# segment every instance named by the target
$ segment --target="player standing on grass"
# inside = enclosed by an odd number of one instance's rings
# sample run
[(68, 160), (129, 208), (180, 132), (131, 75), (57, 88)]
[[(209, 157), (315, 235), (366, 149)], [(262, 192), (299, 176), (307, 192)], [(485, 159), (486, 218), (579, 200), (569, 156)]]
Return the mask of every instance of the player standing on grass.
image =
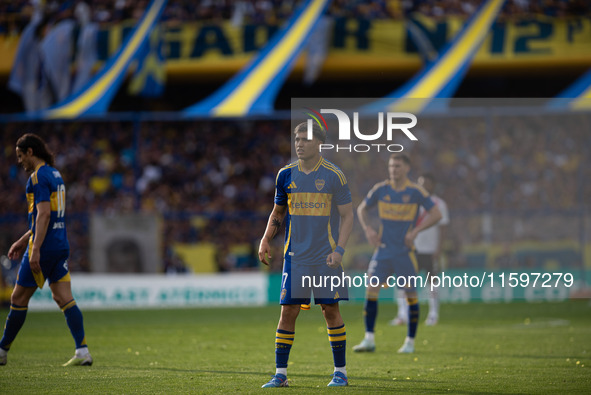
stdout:
[[(378, 183), (372, 188), (357, 209), (358, 217), (368, 240), (376, 249), (369, 264), (368, 275), (378, 277), (381, 284), (385, 284), (390, 275), (407, 278), (405, 291), (409, 307), (408, 332), (405, 342), (398, 353), (414, 353), (414, 340), (417, 330), (419, 314), (418, 295), (415, 287), (408, 279), (412, 276), (416, 276), (418, 268), (414, 251), (414, 241), (418, 233), (436, 224), (441, 218), (441, 214), (430, 198), (426, 190), (408, 179), (410, 168), (410, 159), (405, 154), (392, 154), (388, 163), (389, 180)], [(357, 352), (366, 351), (370, 352), (375, 350), (374, 328), (377, 315), (377, 301), (381, 286), (368, 286), (364, 309), (366, 333), (362, 342), (352, 349)], [(367, 208), (377, 205), (381, 226), (379, 234), (368, 224)], [(425, 220), (415, 226), (420, 206), (424, 207), (429, 215)]]
[[(442, 243), (446, 226), (449, 224), (449, 217), (447, 205), (444, 200), (434, 194), (435, 190), (436, 182), (434, 175), (430, 173), (426, 173), (418, 178), (418, 184), (423, 187), (429, 192), (431, 199), (441, 212), (442, 218), (437, 224), (419, 233), (415, 241), (417, 253), (417, 260), (420, 271), (424, 271), (433, 276), (439, 274), (441, 262)], [(425, 324), (429, 327), (437, 324), (439, 317), (439, 306), (438, 291), (436, 287), (430, 290), (429, 305), (429, 312)], [(397, 290), (398, 294), (398, 315), (389, 324), (396, 325), (406, 324), (408, 320), (408, 307), (403, 290)], [(422, 206), (417, 221), (417, 226), (429, 215)], [(426, 280), (430, 282), (431, 277)]]
[(53, 166), (54, 160), (45, 143), (38, 135), (28, 133), (19, 138), (16, 144), (16, 154), (18, 162), (30, 176), (26, 186), (26, 197), (28, 205), (28, 221), (30, 228), (21, 238), (12, 245), (8, 253), (9, 259), (17, 259), (24, 252), (15, 287), (11, 297), (11, 304), (0, 346), (0, 365), (7, 364), (7, 352), (25, 321), (29, 301), (38, 287), (42, 287), (47, 277), (54, 299), (63, 312), (76, 345), (75, 356), (62, 366), (79, 365), (91, 366), (93, 360), (88, 350), (85, 338), (82, 314), (71, 293), (70, 275), (67, 263), (69, 252), (65, 223), (65, 186), (61, 175)]
[[(259, 248), (259, 260), (269, 265), (270, 242), (278, 232), (283, 221), (286, 217), (286, 230), (281, 297), (281, 313), (275, 338), (276, 373), (263, 388), (288, 386), (287, 375), (288, 358), (295, 335), (295, 324), (302, 305), (309, 304), (312, 288), (303, 286), (303, 276), (341, 276), (343, 271), (341, 264), (347, 241), (353, 227), (353, 216), (351, 196), (344, 174), (333, 164), (322, 157), (319, 151), (320, 144), (326, 141), (326, 131), (313, 124), (313, 139), (307, 140), (307, 123), (300, 123), (294, 130), (297, 161), (281, 169), (276, 178), (275, 203)], [(348, 300), (348, 288), (344, 286), (334, 290), (318, 288), (313, 289), (316, 304), (320, 304), (327, 326), (329, 341), (332, 348), (334, 363), (333, 377), (328, 386), (347, 386), (348, 382), (345, 365), (346, 359), (346, 335), (345, 326), (339, 310), (339, 300)]]

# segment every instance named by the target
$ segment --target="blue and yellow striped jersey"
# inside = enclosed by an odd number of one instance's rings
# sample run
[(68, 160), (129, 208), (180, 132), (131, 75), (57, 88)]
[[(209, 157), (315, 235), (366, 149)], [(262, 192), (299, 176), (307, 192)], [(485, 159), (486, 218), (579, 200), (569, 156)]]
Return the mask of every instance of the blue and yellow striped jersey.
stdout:
[(387, 180), (376, 184), (369, 192), (365, 200), (367, 207), (373, 207), (377, 205), (379, 218), (381, 222), (380, 231), (380, 235), (382, 243), (388, 249), (392, 248), (396, 252), (404, 252), (408, 250), (404, 242), (404, 238), (407, 232), (415, 225), (419, 212), (419, 207), (422, 206), (428, 211), (432, 208), (434, 204), (429, 196), (428, 192), (420, 186), (407, 180), (407, 181), (401, 189), (395, 190), (391, 181)]
[(30, 177), (26, 186), (26, 195), (28, 206), (28, 220), (30, 229), (32, 234), (29, 240), (29, 248), (32, 248), (36, 228), (37, 204), (46, 201), (50, 202), (50, 220), (45, 238), (40, 250), (45, 251), (69, 250), (65, 222), (65, 186), (60, 173), (54, 168), (46, 164), (42, 164), (37, 167)]
[(332, 253), (337, 244), (340, 219), (337, 206), (351, 203), (351, 195), (345, 176), (338, 167), (321, 157), (318, 163), (310, 173), (306, 174), (300, 169), (299, 160), (281, 169), (278, 173), (276, 180), (276, 187), (275, 204), (283, 206), (287, 205), (285, 246), (284, 251), (285, 257), (298, 264), (318, 264), (325, 263), (327, 255)]

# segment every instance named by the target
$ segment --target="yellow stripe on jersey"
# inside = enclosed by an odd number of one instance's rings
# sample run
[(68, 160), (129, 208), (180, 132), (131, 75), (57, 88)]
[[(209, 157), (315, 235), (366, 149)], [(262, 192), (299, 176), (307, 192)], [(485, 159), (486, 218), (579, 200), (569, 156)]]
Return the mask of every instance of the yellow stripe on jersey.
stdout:
[(328, 224), (328, 230), (327, 228), (328, 233), (328, 237), (330, 245), (331, 245), (331, 249), (334, 251), (337, 245), (332, 235), (331, 225), (330, 224), (330, 220)]
[(378, 207), (379, 215), (380, 219), (392, 220), (407, 221), (413, 221), (416, 215), (418, 207), (417, 203), (390, 203), (382, 201), (378, 201)]
[[(319, 160), (317, 163), (314, 167), (311, 172), (318, 170), (318, 169), (322, 163), (324, 159), (321, 156)], [(298, 166), (298, 170), (303, 172), (303, 170), (301, 166), (300, 160), (299, 159), (297, 163)]]
[(34, 210), (35, 205), (34, 202), (34, 193), (27, 193), (26, 196), (27, 201), (28, 205), (28, 213), (32, 213)]
[(280, 169), (277, 174), (275, 183), (277, 184), (279, 176), (284, 170), (290, 169), (298, 165), (299, 162), (295, 162), (293, 163), (288, 165)]
[(341, 183), (341, 185), (345, 185), (347, 182), (344, 173), (337, 168), (335, 166), (328, 162), (323, 159), (322, 165), (327, 169), (332, 171), (337, 174)]
[(324, 158), (321, 157), (319, 161), (313, 169), (312, 171), (317, 171), (319, 168), (324, 162)]
[(290, 221), (288, 232), (287, 238), (285, 242), (284, 249), (284, 257), (286, 253), (287, 254), (290, 242), (291, 234), (291, 229), (292, 225)]
[(300, 193), (294, 193), (288, 194), (288, 204), (290, 215), (295, 216), (329, 216), (331, 211), (331, 206), (332, 194), (308, 192), (302, 192)]
[(41, 162), (43, 163), (38, 164), (33, 173), (31, 176), (32, 184), (35, 185), (38, 183), (38, 178), (37, 173), (40, 168), (44, 165), (45, 165), (45, 162)]
[(57, 212), (58, 210), (58, 196), (57, 192), (52, 192), (50, 195), (50, 210), (53, 212)]
[(410, 183), (410, 185), (411, 187), (416, 189), (420, 191), (423, 196), (423, 197), (427, 197), (430, 195), (428, 191), (423, 187), (418, 184), (412, 183)]

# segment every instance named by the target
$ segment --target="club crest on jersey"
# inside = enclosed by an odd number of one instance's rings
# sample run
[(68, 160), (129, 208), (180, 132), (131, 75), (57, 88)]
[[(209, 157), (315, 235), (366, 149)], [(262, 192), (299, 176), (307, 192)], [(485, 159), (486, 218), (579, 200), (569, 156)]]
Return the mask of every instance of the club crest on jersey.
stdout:
[(390, 195), (385, 195), (384, 197), (384, 201), (389, 201), (387, 202), (391, 201)]
[(324, 188), (325, 184), (325, 180), (321, 179), (317, 179), (316, 181), (315, 179), (315, 185), (318, 191), (320, 191)]
[(402, 200), (404, 203), (408, 203), (410, 200), (411, 196), (409, 195), (403, 195), (402, 198)]
[(284, 299), (286, 295), (286, 289), (283, 289), (281, 292), (280, 300), (284, 300)]

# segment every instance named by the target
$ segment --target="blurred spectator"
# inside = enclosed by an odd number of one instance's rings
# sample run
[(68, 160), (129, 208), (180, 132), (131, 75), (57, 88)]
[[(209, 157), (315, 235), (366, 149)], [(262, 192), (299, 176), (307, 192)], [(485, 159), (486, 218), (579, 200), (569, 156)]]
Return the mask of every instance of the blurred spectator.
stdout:
[[(256, 23), (278, 24), (290, 16), (301, 0), (244, 0), (240, 1), (220, 0), (169, 0), (163, 14), (163, 21), (173, 24), (197, 21), (213, 21), (232, 20), (233, 24)], [(329, 14), (336, 17), (342, 17), (376, 19), (400, 19), (411, 13), (419, 13), (426, 16), (435, 17), (457, 16), (468, 17), (482, 4), (482, 0), (333, 0), (329, 7)], [(88, 20), (99, 24), (116, 23), (130, 19), (139, 19), (148, 5), (148, 1), (112, 0), (74, 0), (62, 1), (54, 0), (46, 2), (44, 12), (55, 21), (70, 17), (78, 4), (85, 3), (89, 6)], [(553, 17), (580, 16), (591, 13), (591, 4), (586, 0), (507, 0), (502, 11), (502, 17), (525, 17), (533, 15), (545, 15)], [(35, 5), (42, 2), (27, 0), (0, 0), (0, 34), (16, 35), (22, 32), (31, 19)]]

